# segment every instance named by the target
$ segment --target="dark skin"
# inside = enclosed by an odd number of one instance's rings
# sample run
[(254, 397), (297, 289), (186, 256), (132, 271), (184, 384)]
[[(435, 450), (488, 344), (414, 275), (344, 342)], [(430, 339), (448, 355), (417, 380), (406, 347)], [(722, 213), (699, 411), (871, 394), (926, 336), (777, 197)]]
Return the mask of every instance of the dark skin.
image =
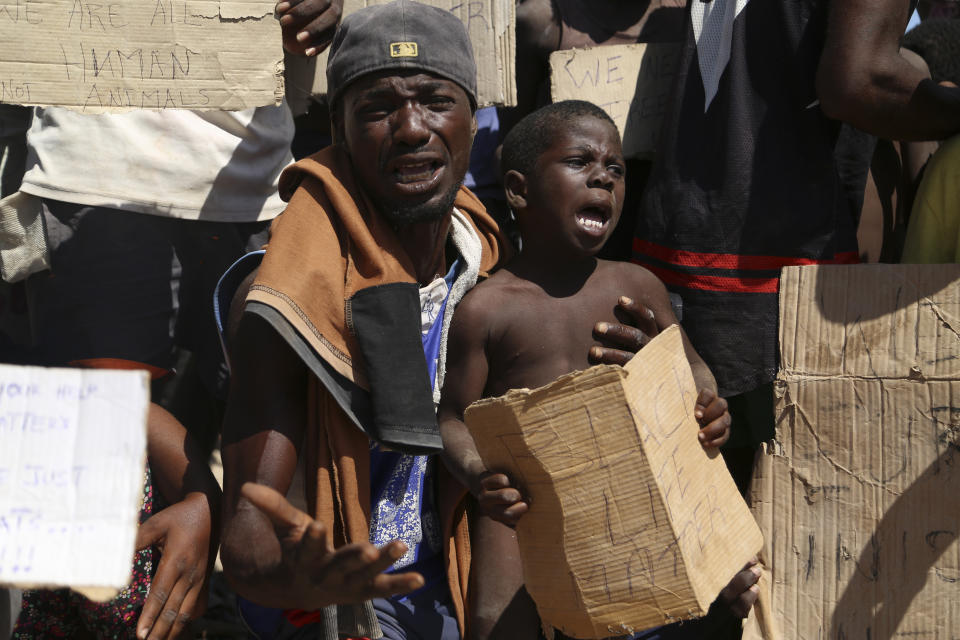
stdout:
[(323, 51), (331, 43), (342, 14), (343, 0), (282, 0), (275, 6), (281, 28), (284, 48), (291, 53), (312, 57)]
[[(303, 441), (308, 373), (304, 364), (271, 327), (254, 316), (242, 315), (243, 286), (232, 306), (230, 326), (237, 330), (230, 338), (232, 378), (224, 429), (224, 530), (221, 556), (228, 579), (240, 595), (267, 606), (313, 610), (332, 604), (352, 603), (409, 592), (423, 586), (423, 577), (416, 573), (383, 574), (407, 549), (397, 540), (378, 549), (366, 541), (334, 548), (326, 526), (288, 503), (284, 497), (291, 484)], [(357, 178), (373, 200), (385, 209), (398, 205), (405, 208), (430, 207), (444, 200), (442, 191), (457, 188), (465, 170), (475, 124), (468, 96), (458, 85), (432, 75), (415, 73), (381, 73), (362, 77), (348, 87), (334, 111), (333, 123), (338, 142), (351, 158)], [(435, 210), (433, 219), (411, 224), (397, 222), (399, 239), (412, 260), (419, 279), (426, 284), (445, 269), (446, 257), (443, 251), (451, 210)]]
[[(398, 540), (378, 549), (365, 541), (333, 548), (325, 525), (290, 505), (285, 498), (302, 452), (308, 373), (304, 364), (272, 328), (256, 316), (242, 313), (250, 278), (234, 299), (229, 320), (232, 377), (224, 428), (224, 508), (221, 556), (226, 576), (238, 594), (267, 606), (313, 610), (332, 604), (352, 603), (409, 592), (423, 585), (423, 577), (415, 573), (386, 574), (382, 573), (407, 550)], [(377, 204), (387, 207), (399, 204), (411, 208), (442, 201), (436, 191), (444, 185), (458, 185), (464, 174), (475, 124), (467, 95), (458, 88), (452, 92), (442, 79), (415, 74), (377, 75), (363, 77), (346, 89), (332, 116), (336, 140), (351, 158), (359, 179)], [(447, 263), (443, 250), (450, 209), (440, 212), (437, 219), (398, 227), (399, 235), (420, 280), (427, 284)], [(631, 327), (613, 328), (600, 359), (620, 360), (638, 344), (643, 332)], [(432, 166), (417, 166), (425, 156)]]
[(901, 55), (899, 42), (909, 18), (907, 3), (896, 0), (884, 0), (879, 4), (870, 0), (842, 0), (829, 3), (828, 29), (817, 77), (817, 92), (823, 112), (830, 117), (847, 122), (866, 132), (888, 139), (906, 141), (944, 139), (960, 130), (960, 89), (934, 84), (923, 72)]
[[(522, 588), (523, 580), (512, 526), (531, 508), (507, 475), (486, 469), (462, 420), (466, 407), (480, 398), (501, 395), (512, 388), (537, 388), (570, 371), (587, 368), (605, 348), (594, 340), (606, 331), (626, 329), (620, 322), (625, 317), (642, 318), (645, 335), (652, 336), (676, 322), (666, 290), (656, 277), (637, 265), (599, 260), (594, 257), (616, 225), (623, 202), (624, 168), (619, 136), (611, 123), (589, 116), (582, 116), (552, 134), (553, 144), (541, 154), (529, 176), (510, 170), (505, 178), (508, 201), (518, 214), (524, 249), (508, 266), (472, 290), (458, 308), (452, 322), (446, 380), (438, 414), (444, 445), (443, 459), (451, 471), (477, 499), (480, 512), (473, 530), (473, 556), (487, 577), (475, 576), (470, 631), (474, 638), (535, 637), (539, 623)], [(729, 438), (730, 419), (725, 401), (717, 396), (714, 378), (684, 335), (684, 347), (700, 391), (695, 407), (703, 447), (718, 447)], [(746, 614), (756, 597), (754, 586), (758, 576), (751, 563), (733, 579), (724, 594), (729, 609)], [(647, 340), (635, 336), (634, 351)]]
[(163, 552), (156, 573), (152, 578), (150, 590), (137, 624), (137, 638), (153, 640), (172, 639), (189, 635), (190, 623), (205, 611), (209, 582), (219, 540), (220, 487), (210, 470), (203, 452), (174, 417), (156, 404), (151, 404), (148, 416), (148, 452), (156, 487), (171, 506), (154, 514), (139, 527), (136, 540), (138, 550), (157, 544)]

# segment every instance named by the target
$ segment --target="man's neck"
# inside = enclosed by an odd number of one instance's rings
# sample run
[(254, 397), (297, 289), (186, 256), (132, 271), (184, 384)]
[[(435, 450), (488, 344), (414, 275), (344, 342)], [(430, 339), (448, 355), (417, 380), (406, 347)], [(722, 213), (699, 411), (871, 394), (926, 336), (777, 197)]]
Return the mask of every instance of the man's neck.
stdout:
[(446, 240), (451, 223), (452, 212), (435, 221), (413, 224), (402, 227), (397, 230), (397, 237), (413, 264), (416, 278), (421, 286), (426, 286), (438, 277), (443, 276), (446, 270), (446, 259), (445, 250)]

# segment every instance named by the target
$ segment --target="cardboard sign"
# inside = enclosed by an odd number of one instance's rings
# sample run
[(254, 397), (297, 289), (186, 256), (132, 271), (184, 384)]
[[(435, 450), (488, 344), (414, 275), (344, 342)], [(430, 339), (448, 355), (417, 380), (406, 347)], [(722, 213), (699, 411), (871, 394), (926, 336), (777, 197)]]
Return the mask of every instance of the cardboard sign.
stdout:
[(283, 97), (282, 40), (273, 0), (130, 0), (94, 3), (83, 0), (0, 0), (0, 95), (0, 102), (34, 105), (61, 105), (91, 113), (137, 109), (233, 110), (278, 103)]
[[(457, 15), (467, 27), (477, 66), (477, 86), (479, 106), (503, 105), (512, 106), (516, 104), (515, 67), (515, 0), (418, 0), (425, 4), (440, 7)], [(288, 56), (287, 63), (288, 100), (295, 115), (305, 112), (312, 97), (326, 95), (326, 76), (327, 50), (315, 58), (310, 59)], [(364, 7), (377, 4), (385, 4), (390, 0), (344, 0), (343, 16)], [(450, 55), (463, 55), (463, 52), (450, 52)]]
[(149, 400), (148, 373), (140, 371), (57, 369), (0, 365), (0, 568), (0, 583), (18, 586), (71, 586), (98, 600), (110, 599), (129, 582), (143, 488), (146, 451), (146, 419)]
[(697, 441), (698, 425), (693, 415), (697, 391), (683, 349), (679, 328), (673, 326), (649, 343), (626, 367), (600, 366), (570, 374), (539, 390), (514, 390), (500, 398), (483, 400), (468, 408), (465, 419), (485, 464), (489, 469), (506, 471), (530, 498), (531, 507), (517, 527), (526, 585), (544, 623), (577, 638), (604, 638), (646, 629), (679, 619), (702, 616), (723, 587), (761, 547), (760, 532), (717, 452), (706, 452)]
[(612, 46), (556, 51), (550, 55), (551, 79), (551, 97), (554, 102), (575, 99), (590, 101), (604, 109), (618, 126), (623, 142), (623, 150), (626, 157), (643, 157), (653, 153), (659, 140), (661, 124), (669, 102), (669, 92), (679, 64), (680, 44), (670, 42)]
[[(792, 267), (784, 269), (780, 287), (781, 370), (775, 384), (777, 431), (755, 467), (751, 503), (766, 540), (763, 554), (772, 572), (772, 621), (783, 639), (802, 640), (873, 638), (953, 638), (960, 627), (960, 312), (960, 266), (954, 265), (877, 265)], [(750, 623), (744, 638), (770, 638)]]

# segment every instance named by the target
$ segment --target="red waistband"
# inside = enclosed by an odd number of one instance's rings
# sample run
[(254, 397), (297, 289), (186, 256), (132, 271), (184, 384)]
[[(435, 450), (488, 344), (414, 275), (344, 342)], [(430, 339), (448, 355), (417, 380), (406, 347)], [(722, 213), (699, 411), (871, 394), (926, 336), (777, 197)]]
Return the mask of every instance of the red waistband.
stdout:
[(644, 266), (653, 272), (666, 284), (685, 288), (712, 291), (725, 291), (755, 293), (778, 293), (779, 277), (752, 277), (696, 274), (677, 271), (652, 264), (642, 259), (643, 255), (670, 264), (686, 267), (736, 270), (778, 270), (787, 266), (799, 266), (819, 264), (854, 264), (860, 261), (856, 251), (841, 252), (829, 259), (814, 259), (793, 257), (744, 255), (697, 252), (674, 249), (635, 238), (633, 244), (633, 251), (641, 257), (635, 257), (633, 261)]
[[(321, 611), (309, 611), (293, 609), (283, 611), (284, 617), (294, 626), (298, 628), (311, 624), (320, 624), (323, 619)], [(364, 637), (362, 638), (348, 638), (345, 640), (371, 640)]]

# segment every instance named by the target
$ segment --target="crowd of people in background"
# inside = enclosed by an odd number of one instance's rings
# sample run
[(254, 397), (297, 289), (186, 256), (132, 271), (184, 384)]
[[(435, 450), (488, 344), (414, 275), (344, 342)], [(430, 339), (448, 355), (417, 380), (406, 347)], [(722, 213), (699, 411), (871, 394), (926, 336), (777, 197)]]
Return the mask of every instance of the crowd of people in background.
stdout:
[[(0, 215), (35, 221), (43, 236), (0, 242), (0, 362), (31, 365), (146, 369), (153, 379), (142, 518), (131, 584), (114, 601), (96, 604), (64, 588), (0, 592), (0, 633), (16, 638), (190, 638), (205, 609), (218, 552), (240, 625), (230, 632), (253, 638), (534, 639), (547, 634), (524, 587), (514, 526), (531, 505), (514, 479), (485, 468), (461, 420), (469, 403), (600, 363), (623, 364), (661, 330), (679, 322), (700, 394), (695, 407), (703, 447), (719, 447), (741, 493), (748, 490), (755, 451), (774, 430), (772, 383), (777, 372), (778, 281), (783, 266), (866, 262), (955, 263), (960, 257), (960, 138), (960, 2), (953, 0), (644, 0), (519, 0), (516, 9), (517, 106), (478, 108), (476, 65), (468, 34), (455, 14), (408, 0), (373, 6), (342, 16), (342, 0), (283, 0), (275, 7), (288, 53), (312, 57), (329, 48), (326, 97), (295, 120), (286, 103), (235, 112), (162, 110), (92, 115), (55, 107), (0, 106)], [(553, 51), (639, 42), (678, 42), (679, 59), (655, 157), (625, 158), (616, 124), (590, 98), (550, 105), (549, 56)], [(704, 620), (635, 633), (632, 639), (734, 638), (757, 597), (758, 564), (752, 561), (733, 577)], [(207, 461), (222, 452), (220, 482)]]

